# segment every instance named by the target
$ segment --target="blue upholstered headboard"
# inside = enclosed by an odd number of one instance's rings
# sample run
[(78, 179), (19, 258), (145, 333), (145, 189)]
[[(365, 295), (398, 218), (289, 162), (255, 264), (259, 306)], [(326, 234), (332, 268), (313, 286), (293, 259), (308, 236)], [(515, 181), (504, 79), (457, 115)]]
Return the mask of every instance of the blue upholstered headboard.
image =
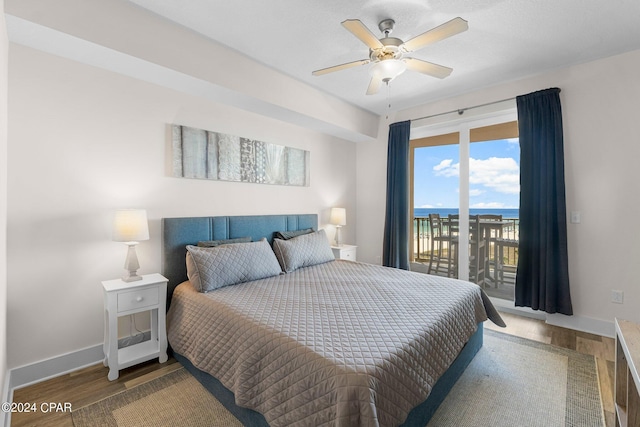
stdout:
[(172, 218), (162, 218), (162, 259), (162, 274), (169, 279), (168, 288), (167, 307), (169, 305), (174, 288), (187, 279), (185, 258), (186, 254), (186, 245), (196, 245), (198, 241), (229, 239), (250, 236), (254, 242), (266, 237), (271, 244), (274, 232), (299, 230), (309, 228), (318, 229), (318, 219), (316, 214), (297, 214), (293, 215), (228, 216)]

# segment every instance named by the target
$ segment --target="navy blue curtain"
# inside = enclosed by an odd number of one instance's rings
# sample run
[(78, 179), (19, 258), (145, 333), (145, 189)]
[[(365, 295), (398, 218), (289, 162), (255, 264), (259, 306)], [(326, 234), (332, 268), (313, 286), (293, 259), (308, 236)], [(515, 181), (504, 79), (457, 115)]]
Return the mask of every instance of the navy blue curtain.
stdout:
[(569, 287), (565, 186), (563, 142), (562, 114), (558, 87), (516, 97), (521, 155), (520, 176), (520, 210), (519, 255), (515, 291), (515, 305), (530, 307), (535, 310), (541, 310), (551, 313), (573, 314)]
[(409, 270), (409, 151), (410, 121), (391, 124), (389, 130), (387, 168), (387, 195), (383, 250), (383, 265), (402, 269)]

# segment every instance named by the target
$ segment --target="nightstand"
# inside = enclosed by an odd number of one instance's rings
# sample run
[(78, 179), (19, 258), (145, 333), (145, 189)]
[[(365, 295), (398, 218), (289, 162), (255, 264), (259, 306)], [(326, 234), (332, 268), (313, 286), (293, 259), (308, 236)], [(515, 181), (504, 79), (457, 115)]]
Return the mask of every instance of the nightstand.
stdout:
[(336, 259), (347, 260), (352, 261), (356, 261), (356, 254), (357, 246), (351, 245), (343, 245), (339, 246), (330, 246)]
[[(167, 361), (166, 311), (166, 295), (168, 279), (159, 274), (142, 275), (142, 280), (127, 283), (119, 279), (102, 282), (104, 293), (105, 330), (104, 343), (103, 347), (105, 356), (104, 365), (109, 367), (108, 379), (112, 381), (119, 377), (119, 370), (158, 357), (161, 364)], [(118, 317), (126, 316), (145, 311), (151, 311), (151, 339), (134, 345), (118, 349)]]

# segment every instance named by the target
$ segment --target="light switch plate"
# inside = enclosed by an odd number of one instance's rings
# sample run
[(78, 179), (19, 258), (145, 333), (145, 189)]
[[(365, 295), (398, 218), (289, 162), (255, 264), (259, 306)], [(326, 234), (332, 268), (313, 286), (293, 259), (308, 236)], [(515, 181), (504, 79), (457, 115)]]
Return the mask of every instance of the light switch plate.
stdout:
[(624, 295), (623, 291), (619, 290), (612, 290), (611, 293), (611, 301), (614, 303), (622, 304)]
[(581, 222), (581, 213), (578, 211), (572, 211), (570, 214), (570, 222), (574, 224), (580, 224)]

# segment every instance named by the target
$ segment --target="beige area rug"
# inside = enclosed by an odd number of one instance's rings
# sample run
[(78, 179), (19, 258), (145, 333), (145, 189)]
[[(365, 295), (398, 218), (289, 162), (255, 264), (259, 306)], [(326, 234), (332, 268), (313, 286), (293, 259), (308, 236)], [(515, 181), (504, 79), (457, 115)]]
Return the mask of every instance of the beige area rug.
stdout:
[[(503, 427), (605, 426), (594, 357), (485, 329), (484, 345), (461, 377), (429, 423), (429, 427), (472, 427), (481, 426)], [(94, 426), (239, 426), (240, 422), (201, 386), (185, 369), (181, 369), (71, 413), (75, 427)]]
[(485, 329), (484, 334), (484, 344), (428, 424), (429, 427), (465, 427), (478, 426), (507, 427), (518, 426), (535, 427), (568, 426), (585, 427), (590, 426), (599, 427), (605, 424), (596, 366), (594, 357), (569, 350)]
[(228, 427), (243, 426), (240, 422), (220, 403), (189, 373), (183, 367), (168, 374), (93, 404), (72, 412), (73, 423), (75, 427), (116, 426), (156, 427), (165, 426), (198, 427)]

